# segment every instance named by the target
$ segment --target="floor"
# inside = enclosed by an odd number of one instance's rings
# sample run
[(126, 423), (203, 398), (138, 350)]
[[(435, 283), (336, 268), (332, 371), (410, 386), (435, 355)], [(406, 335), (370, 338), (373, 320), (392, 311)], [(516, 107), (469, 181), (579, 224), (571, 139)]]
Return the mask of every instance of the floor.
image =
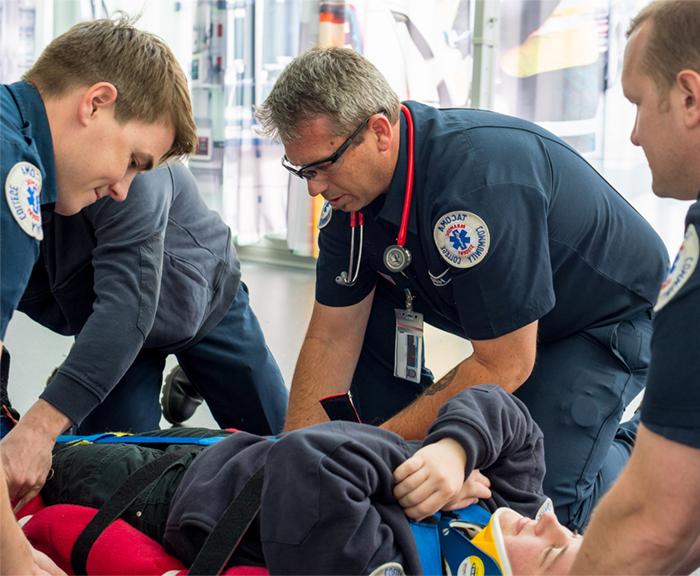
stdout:
[[(250, 290), (251, 303), (265, 333), (268, 344), (281, 368), (285, 381), (289, 385), (314, 301), (314, 270), (250, 262), (242, 262), (243, 278)], [(27, 410), (40, 393), (51, 371), (66, 358), (73, 339), (54, 334), (35, 323), (23, 314), (17, 312), (11, 322), (4, 342), (12, 354), (9, 391), (12, 404), (22, 413)], [(425, 345), (427, 362), (437, 377), (441, 376), (472, 352), (468, 342), (426, 326)], [(188, 423), (193, 426), (217, 427), (206, 406), (202, 406)], [(172, 356), (166, 365), (166, 374), (176, 361)], [(163, 419), (161, 426), (168, 426)]]

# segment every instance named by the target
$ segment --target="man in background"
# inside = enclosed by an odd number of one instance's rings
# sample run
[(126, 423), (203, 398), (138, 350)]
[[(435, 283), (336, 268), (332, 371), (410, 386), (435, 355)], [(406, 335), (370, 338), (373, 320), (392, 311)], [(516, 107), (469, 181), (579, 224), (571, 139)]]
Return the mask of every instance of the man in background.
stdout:
[(625, 95), (638, 109), (630, 141), (643, 149), (651, 168), (653, 192), (658, 196), (694, 201), (686, 216), (684, 241), (658, 297), (651, 346), (651, 361), (645, 394), (641, 407), (641, 423), (636, 444), (627, 467), (596, 509), (573, 568), (576, 574), (656, 574), (687, 573), (700, 566), (700, 355), (698, 351), (700, 340), (700, 249), (700, 50), (700, 3), (693, 0), (657, 0), (641, 11), (629, 27), (622, 80)]

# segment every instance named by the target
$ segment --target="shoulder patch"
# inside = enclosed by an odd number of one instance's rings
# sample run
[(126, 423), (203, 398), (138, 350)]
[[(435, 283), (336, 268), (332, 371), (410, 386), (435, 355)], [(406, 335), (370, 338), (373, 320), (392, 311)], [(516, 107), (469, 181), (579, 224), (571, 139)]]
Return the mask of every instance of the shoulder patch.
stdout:
[(464, 269), (473, 267), (480, 263), (488, 253), (490, 242), (490, 232), (484, 220), (476, 214), (465, 211), (453, 211), (442, 215), (435, 224), (433, 233), (435, 245), (443, 259), (453, 267)]
[(325, 227), (331, 220), (333, 214), (333, 210), (329, 202), (325, 201), (322, 208), (319, 220), (318, 226), (319, 230)]
[(694, 225), (690, 224), (686, 231), (683, 242), (675, 259), (662, 285), (654, 311), (657, 312), (663, 308), (681, 289), (693, 274), (697, 266), (700, 253), (700, 245), (697, 231)]
[(10, 212), (22, 230), (30, 236), (38, 240), (43, 240), (43, 233), (41, 219), (41, 207), (40, 196), (42, 184), (42, 176), (40, 170), (30, 162), (22, 161), (15, 164), (10, 170), (5, 181), (5, 194)]
[(377, 568), (371, 572), (370, 576), (405, 576), (404, 570), (401, 564), (394, 562), (390, 562), (382, 565)]

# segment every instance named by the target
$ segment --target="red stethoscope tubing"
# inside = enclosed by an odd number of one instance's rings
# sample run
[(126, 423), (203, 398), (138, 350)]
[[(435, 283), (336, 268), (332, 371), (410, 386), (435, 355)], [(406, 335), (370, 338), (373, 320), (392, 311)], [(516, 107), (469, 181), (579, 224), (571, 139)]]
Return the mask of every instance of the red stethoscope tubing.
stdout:
[[(401, 104), (401, 110), (405, 116), (407, 129), (407, 169), (405, 190), (401, 221), (397, 239), (397, 245), (401, 247), (405, 246), (408, 224), (410, 216), (410, 208), (413, 190), (414, 170), (414, 129), (412, 116), (408, 108), (405, 104)], [(359, 219), (359, 226), (364, 226), (364, 218), (362, 212), (352, 212), (350, 216), (350, 227), (355, 228), (358, 224)]]
[[(397, 239), (397, 244), (400, 250), (400, 254), (404, 254), (403, 262), (400, 268), (395, 268), (395, 271), (401, 271), (410, 261), (410, 255), (404, 247), (406, 241), (408, 224), (410, 216), (410, 208), (413, 190), (414, 168), (414, 126), (410, 111), (406, 105), (402, 104), (400, 108), (406, 119), (407, 133), (407, 169), (405, 190), (401, 221)], [(364, 213), (355, 211), (350, 214), (351, 241), (348, 270), (343, 272), (336, 278), (336, 282), (345, 286), (353, 286), (358, 276), (363, 244)], [(358, 226), (360, 230), (359, 249), (357, 264), (355, 264), (355, 231)]]
[(406, 105), (402, 103), (401, 109), (405, 116), (407, 129), (407, 167), (406, 182), (401, 222), (397, 238), (397, 245), (401, 247), (405, 246), (408, 225), (410, 214), (410, 208), (413, 190), (414, 168), (414, 129), (412, 117), (410, 111)]
[[(396, 243), (403, 248), (406, 243), (406, 235), (408, 232), (408, 220), (411, 215), (411, 198), (413, 198), (413, 119), (411, 112), (405, 104), (401, 104), (401, 110), (406, 118), (406, 134), (408, 135), (406, 167), (406, 189), (403, 196), (403, 209), (401, 212), (401, 224), (399, 227), (399, 234), (396, 238)], [(358, 224), (358, 219), (357, 215), (359, 214), (359, 225), (364, 227), (365, 218), (362, 212), (352, 212), (350, 215), (350, 228), (355, 228)]]

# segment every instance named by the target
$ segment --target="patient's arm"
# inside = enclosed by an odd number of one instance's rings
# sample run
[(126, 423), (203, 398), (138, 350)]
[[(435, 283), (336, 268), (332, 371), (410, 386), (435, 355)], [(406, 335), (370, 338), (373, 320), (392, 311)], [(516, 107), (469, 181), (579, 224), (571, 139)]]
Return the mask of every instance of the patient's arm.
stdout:
[(415, 454), (396, 468), (393, 475), (395, 481), (394, 494), (409, 518), (420, 520), (446, 508), (452, 509), (466, 506), (481, 498), (488, 498), (492, 495), (488, 487), (489, 481), (475, 469), (465, 482), (466, 453), (458, 442), (450, 438), (443, 438), (437, 442), (420, 448)]

